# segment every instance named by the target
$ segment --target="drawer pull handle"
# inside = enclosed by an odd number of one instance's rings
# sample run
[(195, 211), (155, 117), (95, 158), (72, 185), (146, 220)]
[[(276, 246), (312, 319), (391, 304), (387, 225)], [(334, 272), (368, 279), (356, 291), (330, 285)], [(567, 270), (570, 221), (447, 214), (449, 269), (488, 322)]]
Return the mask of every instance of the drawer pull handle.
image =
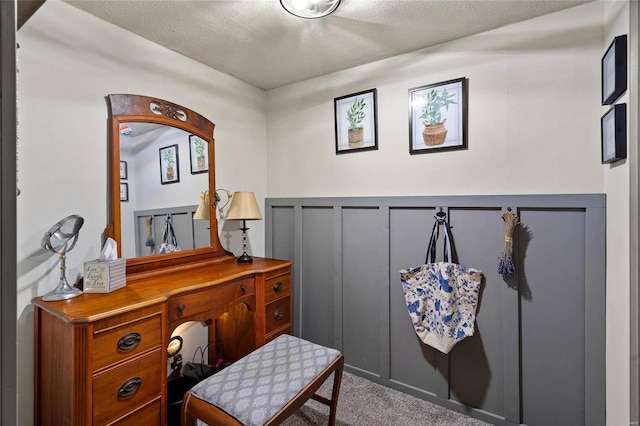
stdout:
[(177, 308), (178, 313), (182, 313), (185, 309), (186, 308), (184, 304), (180, 304)]
[(278, 309), (274, 314), (274, 319), (277, 320), (281, 319), (284, 315), (284, 311), (282, 309)]
[(118, 398), (127, 398), (133, 396), (139, 389), (142, 384), (142, 379), (139, 377), (132, 377), (124, 382), (120, 387), (118, 391)]
[(274, 292), (277, 293), (283, 290), (284, 286), (282, 282), (278, 281), (273, 287)]
[(128, 351), (135, 349), (138, 346), (142, 339), (142, 336), (136, 332), (132, 332), (125, 335), (120, 338), (117, 345), (119, 350)]
[(241, 291), (244, 295), (246, 292), (246, 287), (247, 286), (243, 285), (241, 287)]

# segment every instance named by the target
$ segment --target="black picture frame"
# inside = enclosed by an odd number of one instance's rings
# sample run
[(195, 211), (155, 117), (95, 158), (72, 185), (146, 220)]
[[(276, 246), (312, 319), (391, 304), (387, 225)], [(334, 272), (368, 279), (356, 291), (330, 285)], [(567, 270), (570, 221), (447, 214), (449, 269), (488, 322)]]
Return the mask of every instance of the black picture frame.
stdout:
[(627, 158), (627, 153), (626, 104), (617, 104), (608, 110), (609, 111), (601, 117), (601, 156), (602, 164), (609, 164)]
[(179, 166), (179, 155), (178, 144), (167, 146), (159, 149), (160, 171), (161, 184), (166, 184), (177, 183), (180, 181)]
[(378, 150), (377, 125), (377, 88), (367, 90), (335, 98), (334, 103), (335, 145), (336, 154), (340, 154), (372, 150)]
[(120, 201), (123, 202), (128, 202), (129, 200), (129, 192), (128, 183), (120, 183)]
[(194, 174), (207, 173), (209, 170), (208, 157), (209, 143), (205, 140), (195, 135), (190, 135), (189, 138), (190, 166), (192, 175)]
[(627, 89), (627, 35), (621, 35), (615, 37), (601, 60), (601, 77), (602, 99), (602, 105), (612, 105)]
[(127, 162), (125, 161), (120, 161), (120, 179), (124, 180), (128, 179), (128, 171)]
[(468, 148), (468, 81), (467, 77), (463, 77), (409, 89), (409, 151), (410, 155), (457, 150), (463, 150)]

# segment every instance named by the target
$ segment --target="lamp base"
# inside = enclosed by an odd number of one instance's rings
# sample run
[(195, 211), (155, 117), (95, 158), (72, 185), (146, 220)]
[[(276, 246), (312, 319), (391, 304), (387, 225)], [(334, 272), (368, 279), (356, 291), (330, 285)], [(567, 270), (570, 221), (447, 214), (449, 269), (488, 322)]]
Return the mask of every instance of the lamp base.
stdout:
[(237, 257), (237, 262), (240, 263), (251, 263), (253, 260), (253, 258), (245, 252), (241, 255), (242, 256)]

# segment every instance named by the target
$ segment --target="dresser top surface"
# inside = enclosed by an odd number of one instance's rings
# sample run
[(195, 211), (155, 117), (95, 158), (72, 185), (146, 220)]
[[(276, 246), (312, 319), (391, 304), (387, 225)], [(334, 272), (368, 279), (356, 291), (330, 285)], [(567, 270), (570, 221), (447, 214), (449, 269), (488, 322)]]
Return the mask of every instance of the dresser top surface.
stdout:
[(33, 299), (33, 304), (68, 322), (77, 323), (84, 323), (93, 322), (116, 315), (156, 304), (164, 303), (171, 297), (224, 284), (239, 279), (259, 274), (288, 270), (291, 265), (289, 261), (254, 257), (253, 263), (239, 263), (234, 260), (222, 262), (206, 262), (194, 265), (189, 265), (179, 268), (173, 267), (144, 274), (128, 275), (126, 286), (110, 293), (84, 293), (75, 298), (61, 301), (46, 302), (40, 297)]

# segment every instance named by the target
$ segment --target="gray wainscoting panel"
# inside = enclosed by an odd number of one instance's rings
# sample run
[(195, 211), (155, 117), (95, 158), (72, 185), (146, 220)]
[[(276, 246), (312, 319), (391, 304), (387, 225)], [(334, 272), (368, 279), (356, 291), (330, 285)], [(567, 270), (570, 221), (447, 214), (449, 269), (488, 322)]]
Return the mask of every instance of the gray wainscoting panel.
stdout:
[(402, 352), (391, 350), (391, 380), (420, 389), (428, 394), (435, 395), (446, 398), (448, 394), (448, 386), (446, 380), (448, 373), (445, 366), (437, 364), (436, 350), (424, 345), (415, 333), (412, 323), (407, 313), (407, 307), (399, 278), (399, 270), (420, 265), (425, 262), (426, 250), (432, 227), (436, 210), (432, 208), (393, 208), (390, 213), (390, 284), (390, 327), (392, 331), (390, 337), (390, 347), (395, 348), (403, 348)]
[(323, 207), (319, 208), (302, 208), (302, 232), (306, 237), (302, 240), (301, 276), (304, 287), (298, 289), (301, 305), (300, 311), (301, 321), (300, 329), (302, 334), (307, 339), (326, 346), (333, 346), (333, 311), (333, 234), (327, 230), (332, 229), (333, 215), (333, 209)]
[[(295, 247), (299, 246), (294, 239), (295, 233), (295, 208), (292, 206), (278, 206), (270, 209), (266, 212), (266, 219), (268, 224), (265, 235), (266, 246), (265, 253), (267, 257), (292, 261), (292, 298), (293, 305), (292, 322), (293, 334), (300, 336), (302, 335), (300, 329), (303, 322), (300, 316), (301, 297), (300, 284), (303, 280), (299, 279), (300, 259), (295, 253)], [(303, 232), (297, 232), (299, 236)]]
[(380, 375), (380, 324), (381, 320), (380, 309), (380, 288), (383, 278), (380, 274), (380, 232), (378, 218), (379, 210), (371, 208), (343, 208), (342, 213), (342, 237), (343, 327), (343, 352), (353, 366)]
[[(603, 194), (558, 194), (550, 195), (325, 198), (266, 199), (266, 255), (293, 260), (294, 334), (344, 351), (347, 369), (366, 378), (498, 425), (600, 425), (605, 423), (605, 258), (606, 200)], [(441, 209), (448, 215), (459, 263), (482, 270), (484, 277), (474, 335), (457, 344), (447, 356), (419, 341), (408, 316), (398, 270), (423, 264), (435, 213)], [(504, 246), (504, 224), (501, 215), (509, 209), (518, 214), (523, 224), (517, 228), (513, 245), (518, 277), (504, 278), (497, 273), (498, 260)]]
[(503, 340), (507, 338), (517, 340), (518, 334), (506, 336), (503, 327), (503, 292), (506, 286), (497, 271), (498, 258), (504, 247), (504, 223), (501, 218), (502, 212), (498, 209), (450, 209), (449, 218), (459, 263), (469, 267), (474, 267), (482, 270), (484, 277), (479, 305), (476, 314), (476, 325), (474, 335), (457, 344), (450, 354), (450, 378), (451, 398), (466, 405), (484, 410), (504, 417), (504, 365)]
[(523, 400), (522, 415), (524, 423), (531, 425), (585, 425), (585, 419), (585, 281), (585, 210), (562, 210), (522, 209), (519, 214), (525, 226), (520, 227), (518, 236), (519, 246), (518, 251), (521, 301), (522, 389)]
[(294, 208), (291, 206), (280, 206), (274, 207), (270, 210), (271, 215), (271, 219), (269, 223), (267, 239), (271, 243), (267, 248), (268, 256), (280, 259), (294, 261)]

